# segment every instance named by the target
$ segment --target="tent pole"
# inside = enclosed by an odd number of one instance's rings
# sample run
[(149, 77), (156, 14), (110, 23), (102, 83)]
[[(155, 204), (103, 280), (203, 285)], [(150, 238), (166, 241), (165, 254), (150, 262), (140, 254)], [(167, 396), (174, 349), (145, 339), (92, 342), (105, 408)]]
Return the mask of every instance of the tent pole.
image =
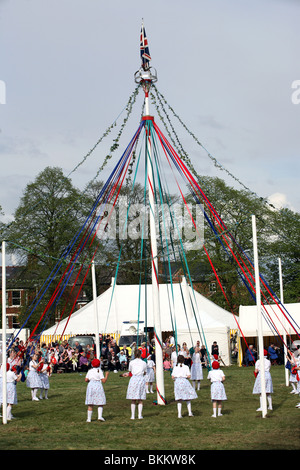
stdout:
[(256, 220), (255, 215), (252, 215), (253, 248), (254, 254), (255, 278), (256, 301), (257, 309), (258, 333), (259, 350), (260, 366), (261, 388), (262, 410), (262, 417), (265, 418), (267, 414), (267, 407), (266, 388), (265, 379), (264, 356), (263, 329), (262, 328), (261, 302), (260, 279), (258, 257), (257, 241)]
[(2, 418), (3, 424), (7, 424), (7, 376), (6, 361), (7, 363), (6, 356), (6, 258), (6, 246), (5, 241), (2, 241), (2, 388), (3, 386), (2, 393), (3, 400), (2, 403)]
[[(280, 291), (280, 301), (283, 306), (283, 302), (284, 304), (283, 288), (282, 269), (281, 258), (278, 258), (279, 267), (279, 271)], [(286, 319), (284, 315), (282, 313), (283, 321), (283, 330), (284, 350), (284, 361), (287, 357), (287, 348), (286, 343), (287, 345), (286, 338)], [(285, 372), (285, 379), (286, 385), (288, 388), (289, 384), (289, 370), (286, 368), (284, 368)]]
[(99, 332), (99, 321), (98, 317), (97, 298), (96, 280), (95, 269), (95, 264), (93, 259), (92, 264), (92, 276), (93, 296), (94, 311), (95, 325), (95, 332), (96, 352), (96, 357), (100, 360), (101, 353), (100, 353)]

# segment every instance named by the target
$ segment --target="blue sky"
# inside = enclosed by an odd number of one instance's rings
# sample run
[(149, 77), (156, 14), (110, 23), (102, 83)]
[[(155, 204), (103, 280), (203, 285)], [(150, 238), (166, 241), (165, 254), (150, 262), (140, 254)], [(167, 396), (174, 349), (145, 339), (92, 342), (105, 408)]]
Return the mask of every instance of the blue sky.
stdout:
[[(293, 0), (155, 0), (144, 2), (134, 0), (106, 2), (99, 0), (0, 0), (1, 81), (6, 84), (6, 104), (0, 104), (0, 145), (1, 161), (0, 184), (0, 204), (5, 214), (4, 220), (10, 220), (26, 186), (47, 166), (60, 166), (68, 175), (123, 109), (135, 87), (133, 76), (140, 66), (139, 49), (139, 35), (143, 17), (149, 42), (153, 65), (158, 73), (157, 87), (188, 127), (219, 162), (259, 196), (269, 197), (272, 202), (300, 211), (299, 178), (299, 132), (300, 106), (292, 103), (292, 83), (300, 78), (299, 50), (300, 36), (300, 2)], [(214, 167), (206, 154), (190, 142), (190, 136), (184, 135), (183, 143), (199, 173), (222, 177), (230, 184), (236, 184)], [(100, 149), (72, 176), (73, 183), (81, 188), (94, 177), (106, 154)], [(132, 121), (130, 135), (136, 130), (138, 120)]]

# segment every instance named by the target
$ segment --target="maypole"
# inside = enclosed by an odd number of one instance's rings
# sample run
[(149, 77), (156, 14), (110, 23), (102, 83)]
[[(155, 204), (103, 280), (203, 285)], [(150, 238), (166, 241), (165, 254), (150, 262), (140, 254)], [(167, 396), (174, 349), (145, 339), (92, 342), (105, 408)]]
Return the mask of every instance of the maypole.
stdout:
[(253, 248), (254, 256), (255, 279), (256, 301), (257, 311), (258, 333), (259, 357), (260, 361), (261, 402), (262, 417), (265, 418), (267, 414), (267, 407), (266, 388), (265, 377), (264, 354), (263, 331), (262, 322), (261, 303), (260, 278), (258, 256), (257, 240), (256, 219), (255, 215), (252, 215)]
[(7, 361), (6, 352), (6, 245), (4, 240), (2, 243), (2, 418), (3, 424), (7, 424), (7, 372), (6, 365)]
[(155, 204), (154, 183), (152, 157), (150, 124), (155, 119), (150, 115), (149, 98), (149, 91), (152, 83), (157, 82), (157, 75), (155, 69), (150, 70), (149, 64), (151, 59), (144, 26), (142, 23), (140, 42), (140, 51), (142, 63), (142, 67), (135, 73), (134, 77), (136, 83), (141, 83), (145, 94), (145, 103), (143, 120), (145, 121), (146, 137), (146, 161), (149, 199), (150, 239), (152, 266), (152, 292), (153, 312), (155, 339), (155, 354), (156, 374), (157, 404), (161, 405), (165, 405), (163, 361), (162, 339), (161, 328), (159, 293), (158, 270), (157, 243), (155, 216)]
[(101, 353), (100, 349), (99, 332), (98, 308), (97, 301), (97, 291), (96, 280), (95, 267), (95, 263), (93, 259), (92, 264), (92, 278), (93, 298), (94, 311), (95, 327), (95, 332), (96, 352), (96, 356), (99, 360), (100, 359)]

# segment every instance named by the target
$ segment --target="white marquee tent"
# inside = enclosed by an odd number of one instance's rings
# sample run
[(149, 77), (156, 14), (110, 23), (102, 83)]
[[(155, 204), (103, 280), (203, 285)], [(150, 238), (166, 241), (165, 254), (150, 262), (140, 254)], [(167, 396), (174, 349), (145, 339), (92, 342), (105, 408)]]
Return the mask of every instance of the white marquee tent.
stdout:
[[(177, 340), (180, 345), (184, 340), (190, 348), (198, 340), (207, 347), (208, 352), (210, 352), (213, 341), (217, 341), (222, 359), (226, 365), (230, 365), (230, 329), (236, 329), (237, 325), (233, 315), (192, 289), (183, 278), (182, 283), (170, 284), (160, 284), (159, 288), (160, 294), (161, 332), (168, 332), (177, 331)], [(116, 285), (112, 279), (111, 287), (97, 298), (97, 308), (99, 329), (100, 333), (120, 334), (123, 322), (142, 320), (147, 327), (153, 327), (152, 298), (152, 285)], [(93, 301), (72, 314), (66, 327), (66, 319), (43, 332), (43, 336), (60, 335), (64, 332), (65, 335), (89, 334), (95, 333), (95, 311)], [(145, 294), (147, 299), (145, 304)]]
[[(284, 304), (285, 310), (276, 305), (266, 305), (265, 307), (267, 314), (263, 308), (262, 311), (262, 322), (263, 336), (265, 337), (277, 335), (277, 331), (282, 336), (285, 332), (287, 336), (289, 335), (295, 335), (295, 328), (299, 334), (300, 316), (300, 303), (291, 303), (289, 304)], [(239, 326), (245, 337), (250, 337), (257, 336), (258, 327), (257, 318), (257, 306), (239, 306)], [(281, 310), (281, 308), (285, 314), (284, 316)], [(275, 325), (276, 330), (274, 329), (273, 324)], [(269, 321), (271, 317), (272, 323)]]

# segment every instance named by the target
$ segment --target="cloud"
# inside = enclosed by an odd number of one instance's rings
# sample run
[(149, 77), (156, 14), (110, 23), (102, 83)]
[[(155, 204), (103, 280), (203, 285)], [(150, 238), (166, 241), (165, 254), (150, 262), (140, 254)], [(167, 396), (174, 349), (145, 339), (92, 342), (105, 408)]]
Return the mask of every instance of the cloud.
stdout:
[(269, 202), (277, 209), (287, 208), (293, 211), (296, 211), (294, 207), (292, 205), (288, 200), (286, 195), (282, 193), (276, 192), (268, 197)]

